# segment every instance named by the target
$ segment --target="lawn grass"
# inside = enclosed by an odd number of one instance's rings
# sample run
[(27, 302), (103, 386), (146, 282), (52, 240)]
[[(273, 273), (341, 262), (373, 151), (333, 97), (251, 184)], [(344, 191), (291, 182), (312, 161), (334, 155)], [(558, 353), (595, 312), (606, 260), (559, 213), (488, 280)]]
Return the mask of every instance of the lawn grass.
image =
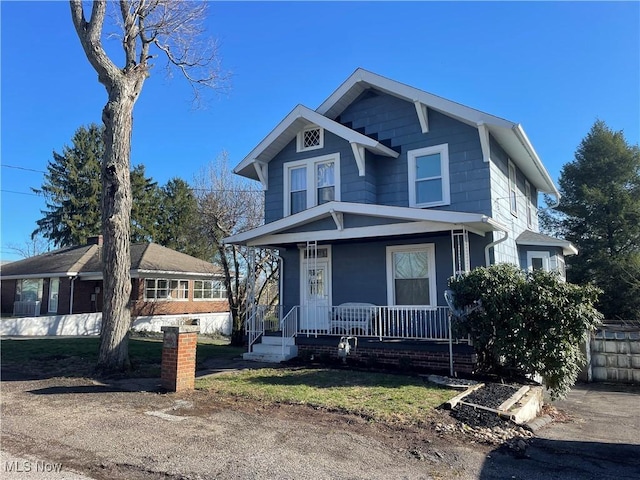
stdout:
[(374, 421), (379, 421), (387, 423), (421, 424), (427, 421), (433, 409), (451, 397), (451, 391), (426, 384), (421, 378), (411, 376), (335, 369), (276, 369), (266, 368), (221, 374), (198, 379), (196, 383), (197, 388), (222, 394), (250, 398), (261, 402), (298, 404), (358, 415)]
[[(3, 369), (8, 369), (38, 376), (69, 376), (78, 377), (91, 375), (97, 362), (100, 339), (96, 337), (65, 338), (61, 337), (47, 337), (49, 338), (11, 339), (3, 339), (0, 343), (0, 361)], [(134, 337), (129, 339), (129, 350), (132, 369), (126, 375), (130, 377), (159, 377), (162, 351), (162, 336)], [(245, 349), (229, 346), (227, 339), (214, 339), (206, 337), (199, 337), (197, 349), (197, 364), (201, 365), (209, 357), (223, 357), (230, 358), (240, 355)]]

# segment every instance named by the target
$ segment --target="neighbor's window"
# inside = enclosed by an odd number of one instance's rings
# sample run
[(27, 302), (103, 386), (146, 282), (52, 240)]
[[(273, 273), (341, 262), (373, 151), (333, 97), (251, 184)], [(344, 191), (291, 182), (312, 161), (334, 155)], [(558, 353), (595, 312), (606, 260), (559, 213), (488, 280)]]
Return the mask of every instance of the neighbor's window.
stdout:
[(434, 244), (423, 244), (421, 245), (414, 245), (387, 247), (387, 268), (388, 300), (390, 305), (435, 305), (436, 290), (435, 261)]
[(449, 170), (448, 144), (435, 146), (409, 151), (407, 155), (408, 161), (409, 195), (409, 206), (414, 207), (426, 207), (450, 204)]
[(335, 200), (339, 200), (340, 183), (339, 166), (339, 153), (293, 162), (284, 164), (285, 193), (284, 202), (284, 216), (300, 212), (308, 208)]
[(188, 292), (189, 288), (188, 280), (151, 279), (145, 279), (145, 289), (144, 296), (145, 300), (188, 300)]
[(514, 164), (509, 160), (508, 164), (509, 182), (509, 194), (510, 210), (512, 214), (517, 216), (517, 197), (516, 174), (516, 169)]
[(319, 127), (313, 126), (305, 129), (298, 133), (297, 138), (296, 150), (299, 152), (323, 148), (324, 142), (324, 130)]
[(16, 301), (36, 302), (42, 300), (43, 288), (43, 279), (21, 279), (16, 281)]
[(224, 285), (224, 282), (220, 280), (196, 280), (194, 283), (194, 300), (202, 300), (223, 299), (227, 298), (227, 291)]

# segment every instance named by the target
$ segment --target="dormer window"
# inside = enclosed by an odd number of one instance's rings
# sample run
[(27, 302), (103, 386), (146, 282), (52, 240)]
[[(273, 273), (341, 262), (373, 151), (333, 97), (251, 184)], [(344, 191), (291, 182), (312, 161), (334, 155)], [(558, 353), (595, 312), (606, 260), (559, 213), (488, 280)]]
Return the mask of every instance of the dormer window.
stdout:
[(324, 144), (324, 129), (316, 126), (310, 126), (298, 133), (297, 140), (297, 152), (313, 150), (323, 148)]

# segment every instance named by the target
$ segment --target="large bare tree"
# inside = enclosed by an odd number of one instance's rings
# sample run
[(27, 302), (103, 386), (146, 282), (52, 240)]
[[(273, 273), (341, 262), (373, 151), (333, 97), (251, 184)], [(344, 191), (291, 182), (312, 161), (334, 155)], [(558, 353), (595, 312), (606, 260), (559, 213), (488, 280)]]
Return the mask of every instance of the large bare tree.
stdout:
[[(94, 1), (88, 20), (82, 0), (70, 0), (72, 20), (86, 56), (98, 75), (98, 81), (105, 86), (108, 98), (102, 114), (105, 131), (104, 136), (105, 152), (102, 164), (102, 220), (104, 240), (103, 267), (104, 288), (103, 319), (98, 368), (107, 371), (121, 370), (129, 368), (128, 343), (127, 335), (131, 322), (128, 304), (131, 290), (130, 269), (130, 217), (132, 202), (130, 178), (130, 156), (134, 106), (148, 77), (157, 53), (163, 54), (169, 67), (174, 66), (190, 81), (197, 93), (199, 87), (216, 87), (218, 80), (215, 45), (201, 43), (206, 4), (179, 0), (146, 0), (110, 2), (103, 0)], [(118, 28), (124, 55), (123, 66), (118, 66), (107, 54), (103, 46), (104, 28), (108, 5), (114, 9), (108, 16)]]

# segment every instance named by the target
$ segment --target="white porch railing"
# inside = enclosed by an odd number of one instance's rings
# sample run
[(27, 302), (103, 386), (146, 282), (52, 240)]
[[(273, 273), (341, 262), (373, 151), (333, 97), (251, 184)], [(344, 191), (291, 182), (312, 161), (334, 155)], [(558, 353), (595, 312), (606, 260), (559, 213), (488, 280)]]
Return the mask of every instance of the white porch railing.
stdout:
[(449, 307), (401, 306), (372, 306), (355, 304), (346, 306), (316, 307), (301, 307), (301, 313), (307, 318), (301, 318), (298, 334), (315, 335), (352, 335), (383, 338), (435, 340), (449, 340)]
[(285, 313), (281, 307), (258, 306), (255, 310), (255, 317), (248, 320), (247, 325), (248, 340), (250, 346), (266, 331), (274, 331), (279, 330), (284, 338), (290, 338), (299, 335), (313, 336), (322, 335), (352, 335), (368, 337), (403, 339), (415, 339), (439, 341), (450, 340), (450, 320), (448, 307), (408, 306), (379, 306), (364, 304), (349, 304), (340, 306), (295, 306)]
[(13, 316), (40, 316), (40, 309), (41, 301), (15, 301), (13, 307)]

